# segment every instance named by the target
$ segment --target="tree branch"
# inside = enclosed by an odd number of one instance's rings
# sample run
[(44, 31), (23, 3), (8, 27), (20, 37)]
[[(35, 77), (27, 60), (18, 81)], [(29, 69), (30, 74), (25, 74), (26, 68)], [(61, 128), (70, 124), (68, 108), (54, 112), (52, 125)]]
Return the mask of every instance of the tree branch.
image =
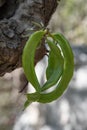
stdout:
[[(4, 0), (4, 2), (2, 3), (0, 3), (0, 76), (3, 76), (6, 72), (10, 72), (15, 69), (19, 67), (21, 67), (21, 58), (23, 49), (25, 45), (27, 38), (23, 36), (27, 31), (30, 35), (31, 33), (32, 32), (27, 30), (32, 28), (34, 29), (38, 29), (33, 23), (32, 21), (39, 23), (44, 23), (42, 24), (46, 27), (47, 26), (49, 21), (57, 6), (57, 0), (19, 0)], [(44, 55), (46, 50), (44, 45), (43, 42), (40, 48), (37, 50), (35, 58), (35, 65)]]

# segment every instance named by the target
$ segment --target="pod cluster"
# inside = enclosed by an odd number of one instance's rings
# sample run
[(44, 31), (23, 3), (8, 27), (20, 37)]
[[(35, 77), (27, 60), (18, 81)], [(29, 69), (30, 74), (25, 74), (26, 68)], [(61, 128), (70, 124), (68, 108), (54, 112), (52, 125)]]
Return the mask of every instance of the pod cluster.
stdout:
[[(72, 50), (69, 43), (63, 35), (59, 33), (53, 34), (52, 34), (46, 30), (39, 30), (41, 31), (37, 31), (30, 36), (29, 39), (26, 44), (23, 51), (22, 59), (22, 63), (24, 71), (28, 81), (32, 84), (35, 89), (35, 92), (33, 93), (28, 93), (26, 94), (27, 98), (27, 100), (25, 103), (25, 107), (26, 107), (31, 103), (36, 101), (42, 103), (48, 103), (53, 101), (57, 99), (63, 94), (67, 87), (73, 75), (74, 65), (74, 59)], [(41, 40), (45, 37), (46, 43), (49, 47), (48, 64), (47, 68), (46, 69), (46, 75), (47, 81), (43, 84), (45, 85), (41, 86), (38, 80), (36, 73), (35, 74), (34, 61), (35, 54), (37, 47), (41, 44)], [(52, 87), (53, 87), (51, 91), (52, 92), (47, 91)]]

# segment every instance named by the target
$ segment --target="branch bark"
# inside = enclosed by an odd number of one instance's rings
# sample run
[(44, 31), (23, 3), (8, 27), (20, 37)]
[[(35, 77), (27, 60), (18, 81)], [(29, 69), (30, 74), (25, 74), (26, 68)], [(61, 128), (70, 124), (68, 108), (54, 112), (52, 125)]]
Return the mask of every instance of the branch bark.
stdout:
[[(6, 0), (2, 1), (2, 0), (0, 2), (0, 76), (3, 76), (6, 72), (10, 72), (15, 69), (19, 67), (21, 67), (21, 60), (22, 52), (26, 42), (27, 38), (23, 35), (27, 33), (27, 31), (30, 35), (31, 33), (30, 31), (28, 32), (28, 29), (34, 28), (32, 29), (38, 29), (33, 23), (32, 21), (39, 23), (44, 23), (42, 24), (46, 27), (47, 26), (49, 21), (57, 6), (57, 0), (19, 0)], [(44, 55), (46, 50), (44, 44), (42, 43), (41, 47), (37, 50), (35, 58), (35, 65)]]

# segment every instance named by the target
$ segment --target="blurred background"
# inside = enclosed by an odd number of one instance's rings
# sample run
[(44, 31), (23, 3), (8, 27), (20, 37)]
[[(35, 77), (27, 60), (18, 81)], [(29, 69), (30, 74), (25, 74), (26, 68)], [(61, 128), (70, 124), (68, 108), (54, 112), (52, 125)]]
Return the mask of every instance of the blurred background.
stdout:
[[(20, 81), (20, 76), (22, 72), (22, 68), (18, 69), (11, 73), (7, 73), (4, 77), (0, 77), (0, 130), (87, 130), (87, 0), (61, 0), (61, 1), (49, 24), (50, 29), (54, 32), (60, 32), (64, 34), (66, 36), (70, 43), (75, 57), (75, 68), (74, 75), (71, 81), (67, 90), (64, 94), (60, 99), (49, 104), (42, 104), (34, 103), (29, 106), (24, 112), (23, 110), (23, 105), (25, 101), (25, 97), (23, 93), (19, 93), (20, 88), (19, 88), (23, 83), (23, 81)], [(42, 82), (44, 81), (44, 77), (43, 73), (45, 68), (46, 61), (45, 57), (41, 62), (37, 64), (36, 69), (38, 76), (39, 74), (39, 78)]]

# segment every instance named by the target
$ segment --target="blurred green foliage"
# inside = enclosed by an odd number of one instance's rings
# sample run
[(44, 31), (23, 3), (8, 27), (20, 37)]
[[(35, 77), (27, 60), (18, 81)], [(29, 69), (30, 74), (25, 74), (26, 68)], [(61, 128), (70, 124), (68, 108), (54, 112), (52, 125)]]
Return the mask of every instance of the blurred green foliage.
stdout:
[(60, 4), (59, 4), (58, 8), (52, 18), (50, 22), (50, 27), (53, 32), (55, 32), (59, 31), (63, 33), (69, 40), (71, 43), (78, 44), (87, 44), (87, 0), (61, 0)]

